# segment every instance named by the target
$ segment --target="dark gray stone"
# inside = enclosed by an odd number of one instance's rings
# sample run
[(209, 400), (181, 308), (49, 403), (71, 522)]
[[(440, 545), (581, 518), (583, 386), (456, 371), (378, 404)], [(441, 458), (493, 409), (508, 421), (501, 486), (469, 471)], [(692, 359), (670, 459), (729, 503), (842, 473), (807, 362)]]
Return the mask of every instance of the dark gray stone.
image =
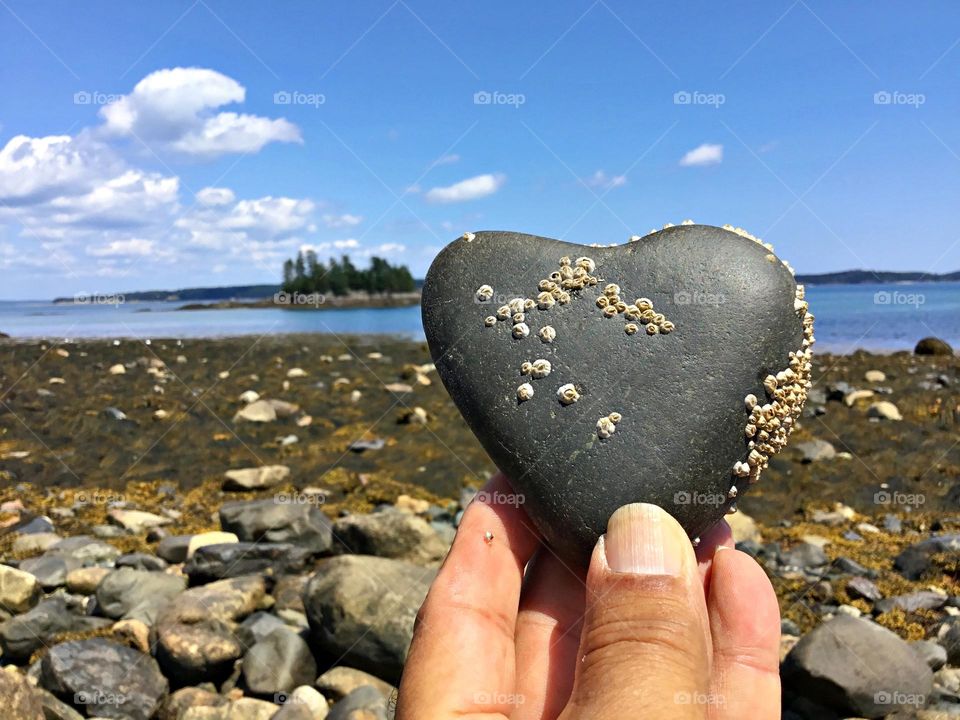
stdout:
[(841, 615), (820, 625), (802, 638), (787, 656), (781, 668), (781, 677), (785, 690), (800, 697), (815, 698), (817, 702), (835, 710), (866, 718), (879, 718), (900, 710), (916, 710), (920, 699), (930, 697), (933, 685), (933, 675), (926, 663), (907, 643), (894, 633), (867, 620)]
[(63, 597), (55, 595), (41, 602), (29, 611), (0, 623), (0, 650), (5, 661), (25, 661), (37, 650), (41, 648), (55, 636), (67, 632), (78, 632), (98, 629), (112, 625), (111, 621), (104, 618), (81, 616), (72, 612)]
[(894, 560), (894, 568), (907, 579), (918, 580), (931, 566), (930, 556), (939, 553), (960, 551), (960, 534), (949, 534), (945, 535), (934, 536), (904, 549)]
[[(436, 257), (426, 277), (421, 303), (425, 333), (441, 380), (484, 448), (525, 497), (524, 509), (550, 543), (565, 559), (585, 565), (612, 512), (628, 502), (646, 501), (668, 508), (694, 538), (723, 518), (729, 502), (677, 503), (676, 495), (698, 493), (727, 499), (734, 463), (747, 459), (745, 395), (767, 397), (761, 380), (786, 368), (789, 353), (802, 347), (802, 323), (794, 309), (796, 283), (782, 263), (768, 261), (765, 247), (730, 231), (702, 225), (675, 226), (618, 247), (588, 247), (512, 232), (479, 232), (451, 243)], [(571, 303), (526, 312), (529, 337), (513, 339), (510, 320), (484, 328), (484, 319), (511, 297), (536, 298), (538, 281), (558, 269), (561, 256), (593, 258), (601, 285), (572, 293)], [(618, 283), (627, 299), (646, 297), (677, 326), (671, 334), (627, 336), (623, 319), (606, 319), (594, 303), (606, 283)], [(536, 395), (518, 404), (521, 363), (541, 357), (552, 362), (550, 378), (531, 379)], [(604, 441), (597, 438), (597, 420), (613, 411), (623, 414), (615, 434)], [(573, 382), (582, 399), (566, 407), (557, 402), (557, 387)], [(503, 301), (477, 302), (476, 290), (487, 283)], [(557, 332), (553, 343), (541, 343), (537, 331), (549, 323)], [(749, 487), (747, 482), (735, 481), (742, 493)]]
[(122, 553), (114, 546), (88, 536), (79, 535), (65, 538), (49, 548), (47, 554), (69, 555), (78, 560), (85, 566), (105, 563), (113, 561)]
[(309, 647), (301, 636), (288, 628), (278, 628), (251, 647), (246, 653), (243, 660), (242, 672), (245, 685), (250, 692), (257, 695), (268, 695), (290, 692), (301, 685), (312, 685), (317, 676), (317, 666)]
[(157, 712), (169, 686), (153, 658), (130, 648), (99, 638), (61, 643), (51, 648), (42, 660), (40, 680), (42, 685), (61, 699), (84, 710), (89, 716), (130, 720), (150, 720)]
[(220, 509), (220, 522), (224, 531), (233, 532), (241, 541), (258, 542), (291, 543), (308, 549), (317, 555), (330, 550), (332, 543), (331, 523), (324, 513), (312, 503), (279, 502), (273, 499), (253, 501), (241, 501), (226, 503)]
[(393, 683), (398, 682), (413, 632), (414, 621), (436, 572), (410, 563), (378, 557), (345, 555), (325, 560), (304, 590), (304, 602), (315, 648), (318, 652), (330, 654), (343, 663), (371, 673)]
[(67, 573), (71, 570), (81, 567), (81, 562), (69, 556), (45, 555), (34, 558), (30, 558), (22, 561), (19, 569), (30, 573), (38, 579), (44, 589), (50, 591), (65, 584)]
[(951, 346), (944, 340), (934, 337), (926, 337), (917, 342), (914, 352), (918, 355), (951, 356), (955, 353)]
[(227, 624), (217, 619), (208, 618), (198, 622), (189, 624), (176, 622), (160, 622), (157, 627), (155, 653), (159, 665), (175, 687), (200, 684), (205, 682), (222, 683), (233, 671), (235, 662), (242, 656), (243, 648)]
[(280, 618), (268, 612), (258, 611), (246, 618), (236, 629), (236, 636), (244, 647), (249, 648), (262, 640), (275, 630), (289, 627)]
[(941, 643), (946, 650), (948, 657), (948, 662), (954, 666), (960, 666), (960, 621), (954, 621), (949, 625), (947, 631), (942, 635)]
[(428, 522), (418, 516), (392, 509), (368, 514), (352, 514), (335, 521), (333, 527), (335, 542), (334, 551), (338, 553), (352, 553), (408, 560), (412, 562), (425, 563), (437, 560), (446, 552), (447, 546)]
[(873, 582), (864, 577), (853, 577), (848, 582), (846, 588), (847, 593), (850, 597), (855, 599), (860, 598), (874, 602), (882, 599), (883, 596), (881, 592)]
[(145, 553), (131, 553), (116, 557), (115, 564), (116, 568), (127, 567), (138, 570), (151, 571), (161, 571), (167, 568), (168, 564), (163, 559), (156, 556)]
[(16, 525), (12, 527), (10, 531), (19, 534), (32, 534), (53, 533), (57, 531), (51, 521), (47, 518), (42, 516), (33, 516), (25, 519)]
[(807, 542), (802, 542), (789, 550), (781, 553), (781, 560), (783, 565), (802, 568), (823, 566), (829, 562), (829, 558), (820, 546)]
[(895, 609), (900, 609), (906, 612), (913, 612), (923, 609), (940, 609), (945, 603), (948, 596), (930, 591), (918, 591), (912, 593), (886, 598), (877, 602), (874, 607), (876, 612), (885, 613)]
[(331, 707), (326, 720), (352, 720), (356, 718), (363, 718), (363, 720), (388, 720), (388, 700), (373, 686), (366, 685), (357, 688)]
[(243, 542), (237, 543), (208, 545), (198, 548), (192, 557), (184, 566), (184, 571), (190, 579), (191, 585), (198, 585), (226, 578), (258, 574), (270, 576), (302, 572), (306, 569), (312, 556), (310, 549), (286, 543), (270, 543)]
[(157, 546), (156, 552), (157, 556), (169, 563), (175, 564), (185, 562), (187, 557), (188, 548), (192, 535), (180, 535), (178, 536), (168, 536), (161, 538)]

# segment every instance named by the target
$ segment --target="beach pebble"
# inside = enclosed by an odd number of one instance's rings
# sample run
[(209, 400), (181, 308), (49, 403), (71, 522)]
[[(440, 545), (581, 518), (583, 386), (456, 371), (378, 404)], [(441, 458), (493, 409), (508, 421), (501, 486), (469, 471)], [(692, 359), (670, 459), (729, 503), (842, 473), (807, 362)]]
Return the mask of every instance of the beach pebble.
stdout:
[(240, 401), (246, 404), (249, 404), (257, 401), (261, 398), (260, 394), (253, 390), (247, 390), (242, 393), (239, 397)]
[(100, 629), (111, 626), (112, 621), (105, 618), (78, 615), (68, 606), (64, 597), (60, 595), (54, 595), (40, 601), (35, 607), (0, 624), (0, 650), (5, 661), (25, 661), (37, 650), (46, 646), (53, 637), (67, 632), (82, 632)]
[(275, 408), (269, 401), (263, 400), (257, 400), (250, 403), (234, 415), (233, 422), (242, 421), (260, 423), (277, 421), (278, 414)]
[(849, 407), (854, 406), (857, 402), (871, 398), (875, 395), (874, 390), (853, 390), (845, 395), (843, 399), (844, 403)]
[(117, 620), (122, 619), (138, 619), (149, 625), (153, 624), (160, 610), (173, 598), (185, 590), (186, 586), (185, 578), (170, 574), (126, 568), (120, 568), (105, 576), (96, 589), (97, 605), (104, 616)]
[(333, 525), (333, 535), (335, 539), (334, 551), (338, 553), (350, 553), (400, 559), (425, 564), (438, 560), (445, 554), (447, 547), (427, 521), (413, 514), (391, 509), (368, 514), (353, 514), (336, 520)]
[(834, 447), (830, 442), (820, 439), (815, 439), (808, 441), (799, 443), (794, 446), (795, 450), (800, 453), (802, 461), (806, 463), (829, 460), (835, 457), (836, 451)]
[(315, 685), (326, 698), (333, 702), (337, 702), (345, 697), (358, 688), (364, 686), (372, 686), (384, 697), (390, 697), (394, 695), (397, 689), (392, 685), (367, 672), (341, 665), (326, 671), (316, 679)]
[(160, 622), (156, 631), (156, 658), (164, 674), (177, 685), (196, 685), (206, 682), (220, 683), (232, 672), (235, 661), (243, 655), (243, 648), (228, 626), (220, 620), (206, 619), (195, 623)]
[(819, 543), (809, 542), (801, 542), (789, 550), (782, 553), (781, 557), (784, 565), (801, 568), (816, 567), (822, 566), (828, 563), (829, 559)]
[(902, 415), (897, 407), (894, 403), (887, 401), (879, 401), (870, 405), (867, 412), (868, 417), (888, 420), (899, 421), (903, 419)]
[[(326, 561), (322, 569), (309, 582), (304, 592), (304, 603), (311, 630), (312, 641), (316, 650), (332, 654), (345, 664), (371, 673), (388, 681), (398, 682), (412, 636), (415, 619), (435, 574), (421, 566), (397, 560), (370, 556), (344, 555)], [(328, 622), (333, 616), (340, 619), (335, 623)]]
[(133, 720), (148, 720), (156, 714), (168, 689), (168, 682), (161, 673), (156, 661), (150, 656), (135, 650), (101, 638), (63, 642), (51, 648), (41, 661), (40, 682), (43, 687), (58, 696), (71, 698), (74, 705), (83, 707), (89, 716), (127, 717)]
[(399, 394), (413, 392), (414, 388), (407, 383), (395, 382), (394, 383), (390, 383), (383, 386), (386, 391)]
[[(782, 666), (781, 675), (785, 690), (806, 698), (813, 698), (838, 712), (865, 718), (880, 718), (900, 709), (911, 710), (909, 696), (929, 696), (932, 690), (933, 675), (925, 661), (903, 640), (894, 633), (867, 620), (842, 615), (819, 625), (802, 638), (788, 655)], [(838, 652), (837, 647), (844, 648), (847, 652)]]
[(864, 375), (864, 381), (871, 383), (881, 383), (886, 381), (886, 375), (883, 371), (877, 370), (867, 370)]
[(251, 575), (260, 575), (275, 578), (286, 574), (304, 572), (312, 555), (309, 549), (286, 543), (256, 542), (236, 542), (209, 545), (199, 548), (183, 567), (183, 571), (190, 579), (190, 585), (201, 585), (223, 579)]
[(105, 576), (112, 572), (109, 568), (94, 566), (92, 567), (83, 567), (72, 570), (67, 573), (65, 584), (68, 591), (72, 593), (87, 595), (93, 594), (99, 584)]
[(68, 556), (48, 555), (43, 555), (38, 557), (26, 559), (20, 563), (20, 569), (35, 576), (45, 591), (49, 592), (64, 585), (69, 571), (80, 567), (81, 563), (75, 559)]
[(415, 424), (426, 425), (428, 422), (430, 417), (428, 413), (424, 408), (418, 406), (402, 413), (398, 421), (402, 424)]
[(316, 663), (306, 642), (298, 634), (287, 628), (278, 628), (248, 649), (243, 658), (242, 670), (245, 686), (253, 693), (259, 695), (269, 695), (292, 692), (298, 686), (312, 684), (318, 675)]
[(388, 720), (388, 699), (381, 694), (376, 688), (369, 686), (361, 686), (331, 707), (327, 720), (352, 720), (357, 717), (366, 720)]
[(241, 541), (250, 542), (264, 541), (282, 543), (287, 542), (306, 548), (316, 553), (323, 553), (332, 547), (331, 525), (325, 514), (312, 503), (280, 502), (274, 499), (262, 500), (230, 502), (223, 504), (219, 512), (221, 526), (225, 531), (234, 533)]
[(112, 375), (121, 375), (126, 374), (126, 367), (122, 364), (115, 364), (109, 368), (108, 372)]
[(875, 610), (880, 613), (890, 612), (895, 609), (899, 609), (905, 612), (914, 612), (918, 610), (935, 610), (941, 608), (946, 602), (948, 597), (944, 594), (926, 590), (921, 590), (916, 592), (885, 598), (875, 603)]
[(854, 599), (861, 598), (873, 602), (880, 600), (883, 596), (881, 592), (872, 581), (864, 577), (853, 577), (847, 582), (846, 589), (847, 594)]
[(0, 565), (0, 607), (14, 614), (26, 612), (35, 606), (39, 601), (43, 594), (39, 580), (31, 573), (4, 565)]
[(308, 373), (304, 369), (297, 367), (288, 370), (286, 376), (291, 379), (307, 377)]
[(253, 490), (271, 488), (284, 482), (290, 476), (290, 468), (284, 465), (269, 465), (265, 466), (228, 470), (224, 474), (223, 490)]
[(234, 544), (239, 542), (239, 538), (234, 533), (218, 531), (213, 531), (189, 536), (187, 536), (187, 543), (185, 553), (178, 562), (191, 559), (200, 548), (212, 545)]
[(109, 511), (107, 515), (109, 521), (114, 524), (123, 528), (129, 532), (134, 534), (138, 534), (152, 528), (169, 524), (173, 521), (169, 518), (143, 511), (116, 508)]

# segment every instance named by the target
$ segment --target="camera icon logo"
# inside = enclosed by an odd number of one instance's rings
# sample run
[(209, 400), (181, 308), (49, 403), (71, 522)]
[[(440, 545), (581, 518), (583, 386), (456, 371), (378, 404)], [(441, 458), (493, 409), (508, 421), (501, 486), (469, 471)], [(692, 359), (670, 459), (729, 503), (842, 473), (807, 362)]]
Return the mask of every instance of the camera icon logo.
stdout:
[(479, 91), (474, 93), (473, 97), (473, 101), (475, 105), (488, 105), (492, 103), (492, 94), (487, 91)]

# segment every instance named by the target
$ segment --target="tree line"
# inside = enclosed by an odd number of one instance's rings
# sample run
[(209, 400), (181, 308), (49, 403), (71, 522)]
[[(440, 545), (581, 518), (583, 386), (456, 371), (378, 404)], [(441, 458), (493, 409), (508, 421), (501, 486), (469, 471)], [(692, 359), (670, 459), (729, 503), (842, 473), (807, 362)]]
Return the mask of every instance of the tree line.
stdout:
[(317, 293), (343, 296), (351, 292), (364, 291), (378, 294), (400, 292), (410, 292), (416, 290), (416, 282), (406, 265), (394, 266), (383, 258), (373, 257), (368, 268), (359, 270), (345, 254), (339, 260), (332, 258), (326, 263), (319, 261), (315, 251), (300, 251), (296, 258), (284, 261), (282, 290), (289, 293)]

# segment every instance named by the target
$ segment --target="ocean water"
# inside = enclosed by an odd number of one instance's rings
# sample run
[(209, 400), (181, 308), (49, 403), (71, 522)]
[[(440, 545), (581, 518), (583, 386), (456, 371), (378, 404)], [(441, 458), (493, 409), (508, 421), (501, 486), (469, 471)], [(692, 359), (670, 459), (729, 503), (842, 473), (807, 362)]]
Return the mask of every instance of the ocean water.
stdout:
[[(316, 311), (264, 308), (179, 311), (182, 302), (59, 304), (17, 301), (0, 303), (0, 331), (20, 338), (110, 338), (114, 337), (153, 338), (185, 338), (293, 333), (380, 333), (423, 340), (419, 306), (373, 309), (329, 309)], [(922, 283), (889, 285), (831, 285), (807, 287), (807, 298), (816, 317), (817, 350), (847, 353), (860, 349), (882, 352), (912, 349), (919, 338), (935, 335), (960, 348), (960, 283)]]

